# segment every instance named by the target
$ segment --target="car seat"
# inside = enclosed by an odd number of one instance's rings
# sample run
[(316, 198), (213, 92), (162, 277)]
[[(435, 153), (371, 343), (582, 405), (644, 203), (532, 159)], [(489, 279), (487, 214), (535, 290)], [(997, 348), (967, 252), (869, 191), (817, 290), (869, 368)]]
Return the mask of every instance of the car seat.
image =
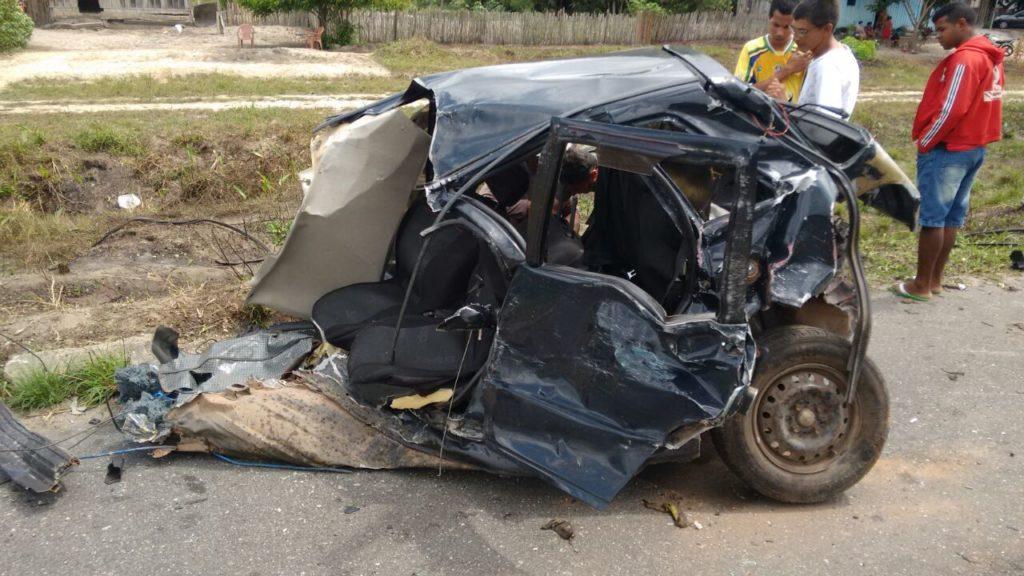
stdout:
[[(421, 196), (409, 209), (400, 223), (393, 248), (395, 264), (393, 277), (382, 281), (349, 285), (323, 295), (313, 306), (312, 320), (319, 327), (327, 341), (336, 346), (349, 349), (357, 331), (369, 324), (397, 316), (418, 257), (426, 239), (420, 234), (434, 223), (436, 216), (429, 208), (425, 199)], [(465, 297), (470, 276), (477, 262), (479, 244), (470, 232), (458, 226), (449, 226), (432, 233), (409, 303), (408, 312), (414, 315), (437, 309), (448, 309)]]

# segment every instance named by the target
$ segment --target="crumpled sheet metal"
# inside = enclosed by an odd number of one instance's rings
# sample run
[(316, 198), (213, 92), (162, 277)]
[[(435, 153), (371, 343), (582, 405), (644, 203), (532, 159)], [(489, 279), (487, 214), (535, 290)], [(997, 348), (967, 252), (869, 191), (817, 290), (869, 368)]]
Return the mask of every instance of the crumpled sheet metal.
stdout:
[(120, 431), (134, 441), (140, 443), (162, 442), (170, 433), (170, 428), (164, 420), (166, 414), (173, 406), (174, 400), (161, 394), (156, 396), (146, 392), (142, 392), (139, 399), (128, 401), (117, 418), (120, 422)]
[(429, 136), (407, 118), (401, 110), (396, 110), (377, 116), (368, 116), (318, 136), (311, 145), (314, 164), (312, 181), (280, 252), (267, 258), (254, 277), (246, 304), (262, 304), (295, 317), (309, 319), (314, 302), (329, 291), (356, 283), (379, 280), (392, 238), (409, 203), (410, 196), (426, 161)]
[[(835, 276), (840, 261), (833, 219), (834, 209), (838, 191), (823, 169), (818, 167), (807, 170), (802, 169), (779, 177), (780, 186), (785, 192), (777, 197), (761, 201), (755, 207), (751, 252), (761, 258), (769, 275), (768, 294), (770, 301), (797, 308), (822, 292)], [(726, 242), (727, 218), (720, 218), (707, 224), (703, 229), (700, 265), (703, 276), (716, 283), (721, 274)], [(717, 302), (707, 302), (708, 309), (714, 309)], [(705, 300), (715, 298), (705, 294)]]
[[(9, 478), (18, 485), (38, 493), (56, 491), (60, 488), (59, 480), (69, 468), (78, 463), (75, 458), (59, 447), (50, 445), (51, 441), (40, 435), (29, 431), (18, 421), (4, 403), (0, 401), (0, 478)], [(23, 450), (27, 448), (39, 448), (32, 450)]]
[(178, 393), (177, 406), (190, 401), (195, 394), (202, 392), (217, 392), (227, 389), (230, 385), (243, 383), (252, 378), (260, 379), (277, 378), (298, 366), (312, 350), (312, 337), (302, 332), (259, 331), (243, 336), (215, 343), (201, 354), (181, 354), (175, 359), (159, 366), (158, 375), (162, 390), (169, 394)]
[(523, 266), (516, 275), (503, 308), (489, 366), (474, 396), (470, 412), (485, 413), (484, 428), (487, 445), (514, 458), (523, 466), (577, 498), (599, 508), (604, 508), (676, 429), (697, 424), (714, 425), (748, 384), (754, 360), (754, 345), (747, 325), (724, 325), (707, 316), (682, 322), (667, 321), (659, 305), (626, 280), (609, 284), (609, 277), (553, 266), (537, 268)]
[(893, 216), (913, 230), (917, 230), (919, 224), (918, 217), (920, 205), (920, 194), (915, 185), (899, 167), (886, 151), (876, 142), (871, 142), (869, 149), (861, 155), (862, 159), (846, 171), (848, 175), (852, 173), (851, 179), (857, 194), (865, 203)]
[[(302, 385), (285, 385), (274, 381), (254, 382), (223, 392), (201, 394), (188, 404), (173, 409), (166, 415), (166, 421), (181, 438), (180, 449), (216, 452), (242, 458), (285, 462), (304, 466), (379, 469), (408, 468), (437, 468), (441, 461), (435, 456), (405, 447), (355, 418), (339, 404), (321, 392)], [(445, 467), (463, 467), (449, 460)]]
[[(329, 119), (321, 126), (326, 126), (385, 111), (421, 98), (434, 99), (437, 112), (430, 152), (430, 159), (438, 180), (447, 177), (464, 165), (484, 155), (500, 149), (533, 128), (546, 125), (551, 119), (627, 97), (687, 83), (697, 78), (684, 63), (657, 48), (642, 48), (604, 55), (560, 60), (499, 65), (444, 72), (415, 79), (405, 93), (393, 95), (364, 109)], [(702, 54), (694, 53), (702, 64), (725, 73), (724, 69)]]

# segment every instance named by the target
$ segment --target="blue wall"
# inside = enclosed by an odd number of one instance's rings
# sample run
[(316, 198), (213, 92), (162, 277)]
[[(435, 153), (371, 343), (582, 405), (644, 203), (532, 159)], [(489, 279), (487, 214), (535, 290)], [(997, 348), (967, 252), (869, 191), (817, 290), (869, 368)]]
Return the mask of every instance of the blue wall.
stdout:
[[(874, 21), (875, 15), (868, 7), (873, 4), (873, 0), (855, 0), (855, 6), (848, 5), (849, 0), (838, 0), (840, 5), (840, 17), (839, 26), (855, 26), (859, 20), (866, 24)], [(902, 1), (888, 7), (888, 12), (893, 21), (893, 28), (897, 29), (906, 26), (913, 26)], [(915, 15), (919, 14), (922, 4), (921, 0), (909, 0), (912, 11)]]

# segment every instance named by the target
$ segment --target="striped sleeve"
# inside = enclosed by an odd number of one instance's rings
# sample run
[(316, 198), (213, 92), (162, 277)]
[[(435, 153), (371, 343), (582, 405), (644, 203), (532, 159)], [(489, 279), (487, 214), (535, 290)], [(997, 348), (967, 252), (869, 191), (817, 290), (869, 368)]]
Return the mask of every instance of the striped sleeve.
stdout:
[(946, 135), (956, 127), (964, 118), (970, 107), (971, 103), (976, 96), (978, 82), (969, 64), (962, 62), (951, 62), (947, 72), (947, 79), (945, 91), (941, 99), (942, 103), (940, 111), (924, 129), (918, 143), (918, 148), (922, 153), (927, 152), (943, 141)]
[(748, 47), (750, 45), (744, 45), (740, 53), (735, 70), (734, 75), (741, 80), (745, 82), (749, 82), (750, 66), (750, 57)]

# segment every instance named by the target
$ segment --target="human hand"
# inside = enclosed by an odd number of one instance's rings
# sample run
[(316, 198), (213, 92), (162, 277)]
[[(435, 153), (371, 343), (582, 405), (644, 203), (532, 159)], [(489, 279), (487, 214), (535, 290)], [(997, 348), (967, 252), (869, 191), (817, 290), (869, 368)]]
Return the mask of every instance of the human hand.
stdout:
[(528, 215), (531, 203), (529, 199), (521, 199), (507, 209), (507, 215), (511, 218), (518, 220), (525, 219)]
[(773, 78), (765, 88), (764, 92), (774, 99), (780, 101), (786, 101), (788, 98), (784, 87), (777, 79)]
[(795, 50), (784, 68), (787, 76), (804, 71), (806, 70), (812, 59), (813, 54), (809, 51), (805, 51)]

